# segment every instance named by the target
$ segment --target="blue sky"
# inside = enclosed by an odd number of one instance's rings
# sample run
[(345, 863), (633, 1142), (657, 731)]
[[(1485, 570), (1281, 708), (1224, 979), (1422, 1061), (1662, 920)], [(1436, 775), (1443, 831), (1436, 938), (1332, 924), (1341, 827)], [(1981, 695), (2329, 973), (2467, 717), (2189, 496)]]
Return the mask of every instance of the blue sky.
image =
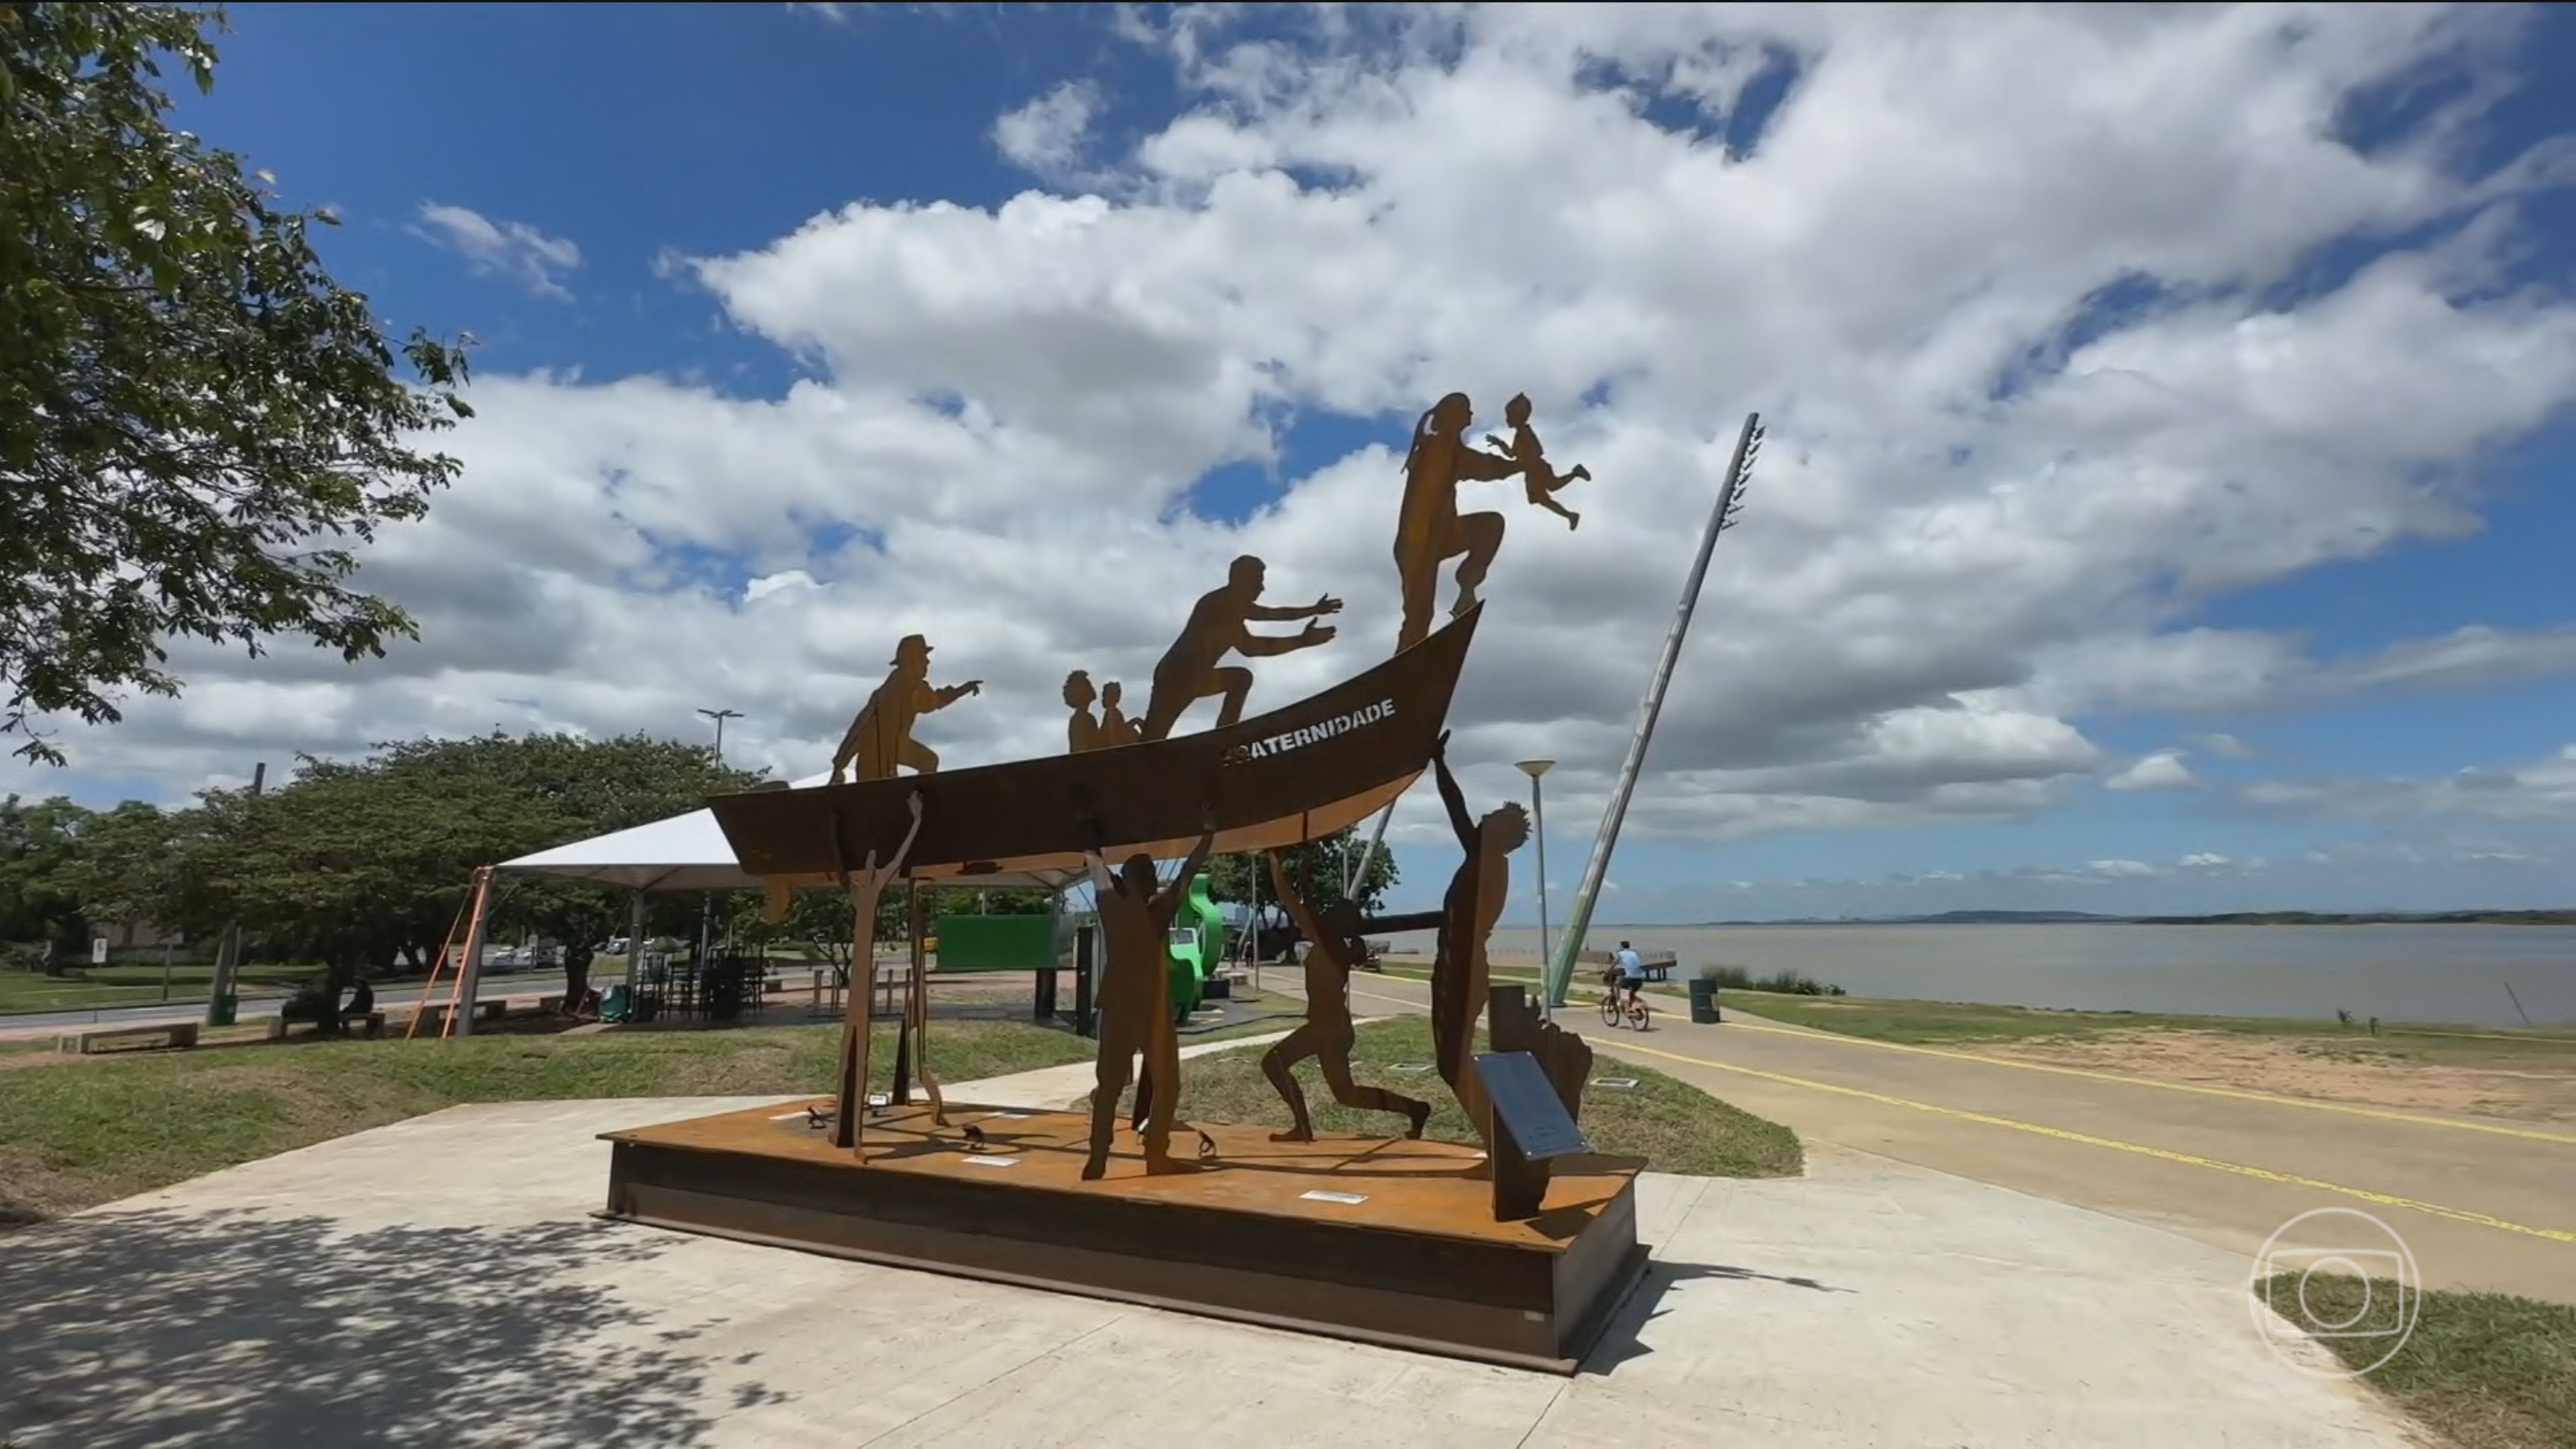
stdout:
[[(1089, 84), (1101, 101), (1086, 138), (1103, 155), (1150, 135), (1195, 101), (1167, 55), (1122, 35), (1104, 8), (846, 7), (838, 19), (791, 5), (243, 5), (234, 8), (215, 95), (183, 102), (182, 122), (273, 172), (290, 202), (334, 206), (347, 224), (326, 242), (330, 264), (394, 323), (474, 332), (482, 374), (573, 373), (592, 383), (649, 372), (741, 399), (771, 399), (819, 369), (731, 320), (722, 301), (669, 260), (752, 252), (845, 204), (949, 203), (987, 209), (1047, 182), (996, 146), (995, 120), (1068, 81)], [(2143, 910), (2517, 906), (2570, 903), (2568, 817), (2481, 821), (2404, 816), (2367, 820), (2255, 808), (2240, 787), (2283, 777), (2429, 778), (2545, 760), (2576, 738), (2576, 677), (2549, 675), (2431, 692), (2374, 692), (2189, 715), (2087, 709), (2066, 721), (2117, 758), (2182, 747), (2201, 789), (2119, 791), (2084, 782), (2026, 818), (1760, 832), (1699, 841), (1641, 839), (1622, 848), (1602, 919), (1698, 919), (1981, 907)], [(2159, 627), (2291, 632), (2320, 660), (2368, 655), (2470, 626), (2540, 632), (2572, 623), (2563, 541), (2576, 535), (2576, 428), (2562, 418), (2474, 466), (2479, 528), (2451, 541), (2406, 541), (2358, 561), (2310, 567), (2207, 600)], [(1285, 486), (1371, 442), (1400, 447), (1406, 415), (1349, 416), (1311, 409), (1283, 421), (1281, 458), (1212, 467), (1189, 497), (1202, 517), (1234, 524), (1277, 502)], [(455, 206), (578, 246), (549, 296), (528, 270), (477, 270), (422, 217), (426, 205)], [(2576, 198), (2563, 188), (2530, 198), (2504, 284), (2563, 289), (2576, 280)], [(2475, 151), (2491, 166), (2548, 137), (2576, 134), (2576, 91), (2526, 83), (2481, 121)], [(1720, 126), (1665, 98), (1647, 113), (1756, 145), (1792, 74), (1776, 67)], [(2529, 77), (2576, 72), (2576, 15), (2555, 7), (2503, 63)], [(2401, 133), (2422, 106), (2400, 87), (2349, 108), (2346, 122), (2365, 150)], [(1568, 808), (1549, 821), (1558, 915), (1591, 838), (1593, 819)], [(1442, 850), (1407, 844), (1405, 904), (1429, 904), (1449, 868)], [(2528, 862), (2387, 862), (2455, 837)], [(2106, 861), (2152, 864), (2159, 873), (2070, 883), (2035, 876)], [(700, 549), (701, 576), (738, 589), (751, 561)], [(2337, 281), (2383, 248), (2346, 241), (2319, 263)], [(2267, 863), (2253, 874), (2175, 869), (2196, 853)], [(132, 788), (140, 774), (69, 777), (76, 793)], [(2214, 733), (2242, 742), (2242, 759), (2188, 742)], [(681, 717), (639, 723), (689, 737), (703, 722)], [(1943, 872), (1982, 880), (1894, 882)]]

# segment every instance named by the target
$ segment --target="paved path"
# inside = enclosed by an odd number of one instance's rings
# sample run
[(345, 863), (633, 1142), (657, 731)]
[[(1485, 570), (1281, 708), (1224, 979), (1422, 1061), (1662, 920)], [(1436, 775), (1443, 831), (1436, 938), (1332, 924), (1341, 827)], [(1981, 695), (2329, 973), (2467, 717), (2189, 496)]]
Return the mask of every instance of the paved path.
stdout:
[[(794, 1098), (518, 1103), (461, 1107), (278, 1156), (9, 1236), (0, 1271), (9, 1370), (0, 1376), (0, 1435), (30, 1449), (327, 1444), (944, 1449), (1155, 1444), (1510, 1449), (1699, 1449), (1707, 1444), (2398, 1449), (2418, 1442), (2366, 1387), (2307, 1371), (2328, 1363), (2314, 1343), (2267, 1346), (2236, 1257), (2154, 1229), (1880, 1158), (1824, 1149), (1804, 1180), (1640, 1179), (1640, 1228), (1657, 1259), (1578, 1378), (1539, 1374), (590, 1219), (607, 1182), (603, 1131)], [(950, 1100), (1009, 1094), (1009, 1084), (964, 1083)]]
[[(2576, 1133), (2525, 1123), (2351, 1107), (2224, 1089), (2189, 1089), (2101, 1073), (1980, 1059), (1970, 1050), (1905, 1047), (1753, 1020), (1729, 1010), (1725, 1025), (1691, 1026), (1680, 1002), (1658, 1003), (1650, 1034), (1605, 1028), (1580, 989), (1574, 1025), (1597, 1050), (1665, 1071), (1812, 1138), (2155, 1224), (2251, 1258), (2284, 1223), (2313, 1208), (2369, 1212), (2402, 1238), (2425, 1286), (2509, 1292), (2576, 1304)], [(1355, 1010), (1428, 1009), (1426, 984), (1366, 973), (1353, 979)], [(2316, 1229), (2369, 1227), (2344, 1218)], [(2385, 1249), (2384, 1241), (2332, 1245)]]

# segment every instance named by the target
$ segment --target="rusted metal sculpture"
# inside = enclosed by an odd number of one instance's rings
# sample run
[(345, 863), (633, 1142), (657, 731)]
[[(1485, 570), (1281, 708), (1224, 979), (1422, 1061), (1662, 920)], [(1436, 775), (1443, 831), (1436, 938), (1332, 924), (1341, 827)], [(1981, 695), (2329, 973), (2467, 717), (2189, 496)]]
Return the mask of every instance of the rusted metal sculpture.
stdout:
[(927, 1035), (927, 956), (925, 944), (929, 932), (925, 898), (920, 880), (908, 878), (906, 897), (910, 954), (906, 1008), (897, 1052), (895, 1100), (904, 1100), (907, 1067), (915, 1068), (930, 1105), (933, 1124), (947, 1126), (943, 1093), (929, 1058)]
[(935, 689), (928, 682), (931, 647), (918, 633), (900, 640), (890, 672), (852, 722), (834, 758), (830, 781), (836, 785), (852, 775), (859, 781), (892, 780), (901, 766), (926, 775), (939, 769), (937, 753), (910, 737), (918, 716), (943, 709), (962, 698), (980, 692), (981, 680)]
[[(1223, 729), (1239, 722), (1254, 676), (1241, 666), (1219, 666), (1229, 652), (1249, 657), (1270, 657), (1330, 642), (1337, 630), (1312, 620), (1340, 611), (1342, 601), (1325, 594), (1314, 604), (1294, 609), (1260, 605), (1267, 567), (1261, 559), (1247, 555), (1233, 561), (1226, 584), (1200, 596), (1180, 634), (1155, 668), (1146, 712), (1138, 727), (1142, 740), (1161, 741), (1191, 704), (1208, 697), (1223, 696), (1216, 728)], [(1306, 629), (1290, 636), (1257, 636), (1246, 627), (1253, 622), (1286, 622), (1309, 619)]]
[(843, 872), (839, 883), (851, 902), (854, 918), (848, 1000), (838, 1082), (838, 1104), (832, 1140), (837, 1147), (855, 1150), (860, 1146), (868, 1076), (870, 1037), (869, 1014), (875, 968), (875, 923), (879, 899), (885, 886), (901, 874), (905, 858), (919, 832), (923, 811), (922, 797), (916, 790), (908, 799), (912, 824), (901, 845), (881, 867), (872, 851), (861, 865)]
[[(1595, 1054), (1583, 1038), (1546, 1020), (1520, 985), (1490, 986), (1486, 1027), (1492, 1052), (1529, 1052), (1538, 1063), (1570, 1118), (1579, 1123), (1583, 1090), (1591, 1075)], [(1512, 1221), (1535, 1215), (1544, 1201), (1553, 1170), (1550, 1159), (1533, 1160), (1508, 1141), (1509, 1132), (1488, 1121), (1484, 1127), (1493, 1179), (1491, 1197), (1497, 1221)]]
[(1464, 481), (1499, 481), (1522, 472), (1519, 461), (1472, 448), (1466, 438), (1473, 420), (1471, 403), (1464, 393), (1450, 393), (1438, 401), (1417, 422), (1404, 467), (1405, 481), (1394, 553), (1401, 586), (1402, 613), (1397, 646), (1399, 652), (1421, 641), (1429, 631), (1441, 563), (1459, 557), (1455, 578), (1460, 590), (1453, 617), (1471, 609), (1504, 535), (1504, 518), (1497, 512), (1458, 513), (1457, 486)]
[(1543, 444), (1529, 422), (1531, 403), (1525, 394), (1516, 395), (1506, 404), (1505, 421), (1513, 430), (1510, 442), (1489, 434), (1486, 442), (1509, 455), (1520, 466), (1528, 502), (1566, 518), (1570, 530), (1579, 527), (1579, 515), (1560, 504), (1551, 496), (1571, 482), (1592, 478), (1587, 468), (1579, 464), (1559, 475), (1546, 457)]
[(1353, 1109), (1395, 1112), (1408, 1118), (1407, 1138), (1419, 1138), (1431, 1112), (1430, 1104), (1375, 1086), (1361, 1086), (1354, 1081), (1349, 1058), (1356, 1035), (1346, 995), (1351, 965), (1366, 955), (1359, 908), (1347, 900), (1337, 901), (1318, 915), (1292, 882), (1279, 852), (1266, 852), (1276, 896), (1309, 944), (1303, 967), (1306, 1021), (1265, 1053), (1261, 1068), (1290, 1110), (1295, 1125), (1290, 1131), (1272, 1134), (1273, 1141), (1313, 1141), (1313, 1129), (1304, 1092), (1293, 1074), (1297, 1063), (1314, 1056), (1335, 1100)]
[(1063, 687), (1062, 698), (1071, 713), (1068, 723), (1068, 753), (1079, 753), (1100, 747), (1101, 722), (1090, 713), (1097, 696), (1087, 671), (1077, 669), (1068, 674)]
[(1119, 681), (1111, 681), (1102, 686), (1101, 695), (1102, 714), (1099, 729), (1099, 747), (1104, 748), (1140, 742), (1142, 737), (1138, 723), (1126, 717), (1121, 706), (1122, 686)]
[[(849, 785), (757, 790), (711, 797), (708, 803), (741, 867), (751, 875), (800, 887), (831, 885), (839, 860), (889, 855), (905, 832), (903, 797), (917, 788), (926, 800), (926, 824), (908, 860), (909, 875), (938, 884), (1007, 872), (1083, 872), (1085, 852), (1096, 847), (1113, 861), (1139, 850), (1161, 860), (1182, 856), (1199, 833), (1198, 803), (1214, 797), (1220, 811), (1216, 850), (1228, 854), (1282, 848), (1364, 821), (1407, 790), (1424, 770), (1482, 615), (1480, 610), (1438, 629), (1424, 643), (1315, 695), (1231, 726), (1134, 746), (1064, 753)], [(1079, 796), (1097, 807), (1067, 808)]]
[(1431, 762), (1445, 809), (1464, 856), (1444, 897), (1442, 920), (1437, 933), (1431, 992), (1436, 1068), (1491, 1149), (1491, 1126), (1483, 1089), (1473, 1067), (1475, 1026), (1487, 1003), (1489, 984), (1488, 938), (1507, 900), (1510, 854), (1529, 839), (1529, 818), (1517, 802), (1505, 802), (1479, 820), (1471, 817), (1445, 759), (1446, 731), (1434, 746)]
[(1212, 809), (1204, 811), (1203, 834), (1178, 873), (1158, 890), (1153, 859), (1138, 852), (1113, 871), (1096, 848), (1086, 853), (1106, 956), (1098, 1007), (1098, 1050), (1088, 1155), (1080, 1177), (1095, 1181), (1104, 1175), (1117, 1123), (1119, 1099), (1131, 1080), (1135, 1057), (1141, 1052), (1155, 1090), (1141, 1134), (1149, 1174), (1175, 1170), (1168, 1148), (1181, 1082), (1176, 1028), (1170, 1013), (1168, 933), (1193, 876), (1205, 863), (1213, 843), (1216, 818)]

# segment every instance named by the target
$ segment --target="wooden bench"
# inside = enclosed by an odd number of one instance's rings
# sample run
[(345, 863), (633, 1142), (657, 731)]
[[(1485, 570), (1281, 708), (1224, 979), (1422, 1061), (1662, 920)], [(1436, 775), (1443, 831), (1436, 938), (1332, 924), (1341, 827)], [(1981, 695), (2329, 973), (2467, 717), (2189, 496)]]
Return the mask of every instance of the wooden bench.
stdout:
[(192, 1048), (198, 1045), (200, 1025), (197, 1021), (178, 1021), (114, 1028), (99, 1028), (58, 1037), (57, 1051), (78, 1054), (91, 1054), (95, 1045), (102, 1043), (156, 1039), (170, 1048)]
[[(345, 1015), (339, 1018), (344, 1031), (354, 1026), (359, 1028), (365, 1038), (372, 1039), (381, 1038), (385, 1032), (386, 1014), (381, 1011), (373, 1011), (362, 1016)], [(267, 1040), (274, 1041), (285, 1039), (293, 1022), (282, 1015), (267, 1019)]]

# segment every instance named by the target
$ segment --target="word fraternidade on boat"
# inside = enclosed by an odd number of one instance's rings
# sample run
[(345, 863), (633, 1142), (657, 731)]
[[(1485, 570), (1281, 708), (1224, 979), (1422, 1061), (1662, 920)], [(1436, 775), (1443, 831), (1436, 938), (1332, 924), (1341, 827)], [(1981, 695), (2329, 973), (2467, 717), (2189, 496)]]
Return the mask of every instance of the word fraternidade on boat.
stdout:
[(1389, 698), (1317, 723), (1246, 743), (1228, 752), (1224, 763), (1232, 764), (1275, 756), (1385, 720), (1396, 713), (1396, 702)]

